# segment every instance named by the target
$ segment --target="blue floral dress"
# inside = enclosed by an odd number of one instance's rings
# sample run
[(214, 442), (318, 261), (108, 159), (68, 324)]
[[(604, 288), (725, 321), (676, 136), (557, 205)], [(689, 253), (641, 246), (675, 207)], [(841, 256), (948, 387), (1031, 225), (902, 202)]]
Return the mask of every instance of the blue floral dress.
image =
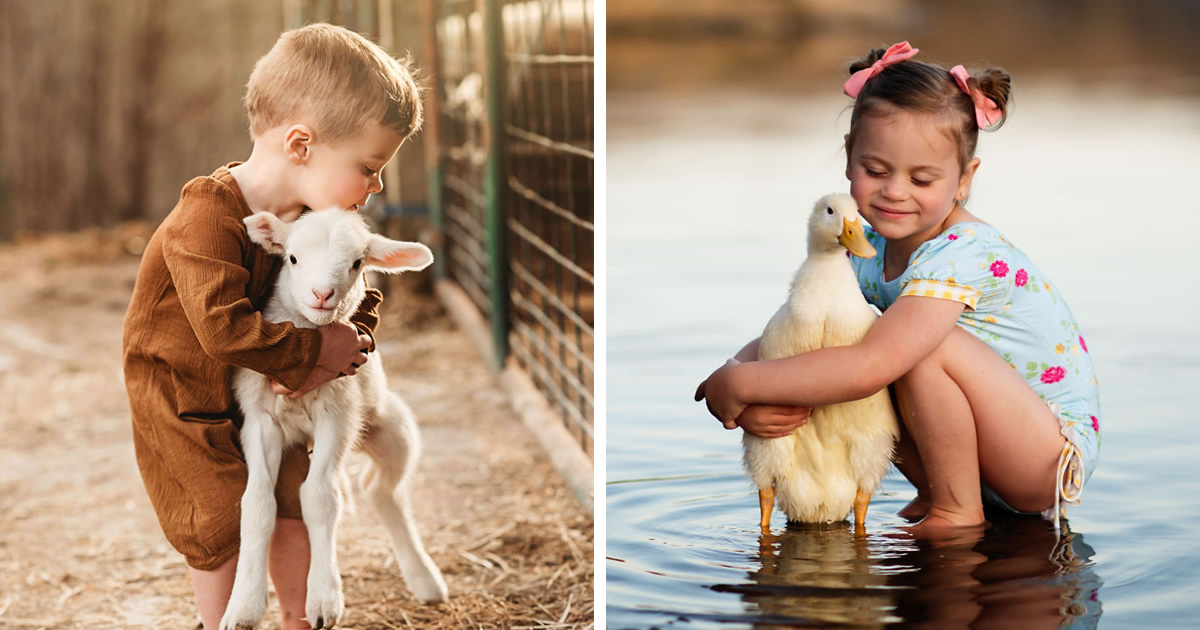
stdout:
[(912, 295), (954, 300), (967, 306), (957, 324), (985, 343), (1017, 371), (1058, 416), (1062, 433), (1069, 440), (1060, 463), (1060, 502), (1076, 503), (1079, 492), (1098, 460), (1100, 440), (1100, 405), (1097, 375), (1083, 335), (1065, 301), (1042, 271), (993, 227), (980, 223), (959, 223), (923, 244), (911, 255), (906, 269), (890, 283), (883, 278), (885, 239), (868, 226), (866, 236), (879, 253), (871, 259), (850, 257), (865, 298), (882, 311), (901, 297)]

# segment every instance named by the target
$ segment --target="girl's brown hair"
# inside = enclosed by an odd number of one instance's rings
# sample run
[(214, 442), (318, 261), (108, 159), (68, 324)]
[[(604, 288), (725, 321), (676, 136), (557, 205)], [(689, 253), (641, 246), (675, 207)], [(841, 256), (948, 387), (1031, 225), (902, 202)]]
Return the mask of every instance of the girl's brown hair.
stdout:
[(245, 100), (252, 138), (298, 117), (313, 126), (323, 140), (334, 143), (360, 133), (372, 123), (393, 129), (405, 138), (421, 127), (422, 117), (419, 89), (406, 63), (397, 60), (365, 37), (341, 27), (322, 23), (288, 31), (282, 34), (272, 49), (258, 61), (248, 82)]
[[(949, 115), (945, 129), (958, 148), (960, 168), (964, 169), (974, 156), (979, 131), (973, 102), (970, 96), (960, 88), (948, 70), (934, 64), (909, 59), (883, 68), (880, 73), (866, 81), (853, 106), (850, 129), (846, 139), (847, 158), (856, 139), (860, 117), (884, 115), (899, 109), (915, 113)], [(986, 130), (995, 131), (1006, 120), (1011, 88), (1011, 77), (1001, 69), (987, 69), (973, 75), (968, 79), (968, 86), (977, 86), (983, 95), (996, 103), (1001, 113), (1000, 121)], [(873, 49), (866, 57), (853, 63), (849, 69), (851, 74), (871, 66), (884, 55), (885, 49)]]

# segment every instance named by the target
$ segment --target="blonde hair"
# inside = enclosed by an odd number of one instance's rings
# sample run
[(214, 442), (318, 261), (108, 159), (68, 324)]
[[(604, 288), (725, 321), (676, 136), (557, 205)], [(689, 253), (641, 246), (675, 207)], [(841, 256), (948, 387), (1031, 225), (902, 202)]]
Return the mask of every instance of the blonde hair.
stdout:
[(352, 137), (374, 123), (394, 130), (405, 138), (420, 128), (422, 117), (419, 89), (405, 61), (400, 62), (365, 37), (339, 26), (320, 23), (284, 32), (270, 51), (257, 62), (248, 82), (244, 100), (253, 138), (298, 116), (314, 127), (320, 140), (333, 143)]

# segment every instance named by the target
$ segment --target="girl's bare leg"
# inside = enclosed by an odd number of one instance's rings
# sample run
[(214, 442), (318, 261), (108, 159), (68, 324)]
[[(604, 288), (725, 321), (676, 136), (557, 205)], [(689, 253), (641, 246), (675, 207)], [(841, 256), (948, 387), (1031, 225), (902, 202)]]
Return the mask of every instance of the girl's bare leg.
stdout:
[(942, 344), (895, 384), (901, 419), (918, 453), (921, 470), (912, 473), (918, 480), (922, 472), (928, 484), (929, 513), (917, 528), (926, 530), (946, 526), (968, 526), (984, 523), (980, 488), (981, 478), (1015, 509), (1032, 512), (1050, 508), (1055, 498), (1055, 476), (1057, 463), (1065, 438), (1061, 435), (1057, 419), (1016, 371), (979, 340), (957, 326)]
[(928, 513), (930, 505), (928, 483), (917, 446), (902, 423), (900, 429), (900, 438), (896, 445), (895, 458), (895, 464), (900, 471), (917, 490), (917, 496), (898, 512), (899, 516), (913, 522), (922, 520)]

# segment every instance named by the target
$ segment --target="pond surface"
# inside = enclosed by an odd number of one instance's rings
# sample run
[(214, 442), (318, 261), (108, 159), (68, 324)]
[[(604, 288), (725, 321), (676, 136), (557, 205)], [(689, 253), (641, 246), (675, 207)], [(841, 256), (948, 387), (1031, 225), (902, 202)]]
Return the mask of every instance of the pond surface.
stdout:
[(1200, 99), (1187, 93), (1151, 96), (1137, 89), (1110, 89), (1083, 108), (1070, 88), (1035, 78), (1021, 82), (1017, 109), (1002, 130), (982, 136), (970, 208), (1024, 250), (1054, 281), (1079, 320), (1100, 375), (1104, 429), (1100, 461), (1062, 538), (1041, 520), (998, 521), (982, 540), (934, 546), (904, 537), (896, 513), (916, 492), (893, 468), (870, 507), (865, 539), (855, 539), (847, 526), (807, 529), (787, 527), (777, 509), (769, 536), (759, 533), (756, 493), (740, 467), (740, 432), (725, 431), (692, 396), (698, 383), (755, 335), (782, 301), (805, 252), (805, 222), (813, 202), (826, 192), (847, 191), (841, 142), (848, 123), (847, 99), (826, 88), (805, 93), (693, 91), (608, 93), (607, 196), (607, 619), (609, 628), (885, 627), (1194, 628), (1200, 612), (1200, 420), (1195, 399), (1200, 381), (1200, 299), (1192, 241), (1200, 223)]

